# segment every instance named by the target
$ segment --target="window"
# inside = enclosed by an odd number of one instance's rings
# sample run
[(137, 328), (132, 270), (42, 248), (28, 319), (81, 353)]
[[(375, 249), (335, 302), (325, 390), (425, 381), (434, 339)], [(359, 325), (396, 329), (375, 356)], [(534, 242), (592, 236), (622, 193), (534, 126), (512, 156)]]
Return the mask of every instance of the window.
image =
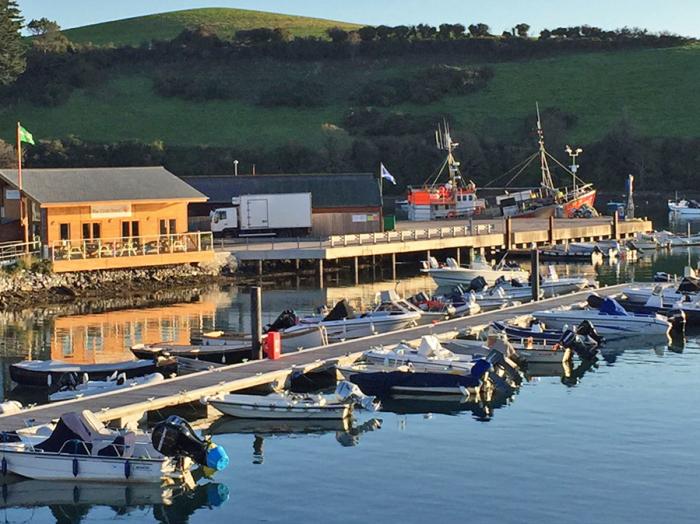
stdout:
[(60, 224), (59, 228), (60, 238), (61, 241), (66, 241), (70, 240), (70, 224), (64, 223), (65, 224)]
[(123, 221), (122, 224), (122, 237), (125, 238), (136, 237), (140, 236), (139, 231), (139, 221)]
[(83, 223), (82, 226), (82, 238), (85, 240), (98, 240), (101, 236), (101, 223)]
[(160, 235), (172, 235), (176, 233), (176, 219), (161, 219), (159, 222), (159, 227)]
[(176, 228), (176, 220), (174, 219), (170, 219), (169, 222), (169, 230), (170, 234), (175, 234), (177, 229)]

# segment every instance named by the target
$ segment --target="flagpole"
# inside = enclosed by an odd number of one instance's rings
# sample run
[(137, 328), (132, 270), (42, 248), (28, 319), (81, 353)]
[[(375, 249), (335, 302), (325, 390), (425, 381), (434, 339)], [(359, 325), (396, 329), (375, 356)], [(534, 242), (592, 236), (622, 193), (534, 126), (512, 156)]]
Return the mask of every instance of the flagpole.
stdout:
[(380, 193), (380, 223), (382, 233), (384, 231), (383, 218), (383, 188), (382, 163), (380, 163), (379, 189)]
[(23, 237), (25, 250), (25, 254), (29, 254), (29, 240), (28, 221), (26, 216), (26, 212), (24, 200), (22, 178), (22, 160), (21, 137), (21, 126), (20, 122), (17, 122), (17, 151), (18, 173), (18, 185), (20, 205), (20, 224), (23, 230)]

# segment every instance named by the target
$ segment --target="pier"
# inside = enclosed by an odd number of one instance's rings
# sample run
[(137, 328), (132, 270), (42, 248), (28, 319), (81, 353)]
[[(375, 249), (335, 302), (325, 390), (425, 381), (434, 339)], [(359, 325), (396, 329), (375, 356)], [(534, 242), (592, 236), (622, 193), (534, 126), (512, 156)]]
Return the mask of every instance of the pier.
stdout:
[(632, 238), (635, 234), (652, 231), (653, 227), (650, 220), (619, 221), (611, 216), (587, 219), (507, 219), (431, 222), (398, 222), (396, 230), (379, 233), (344, 235), (335, 235), (322, 239), (287, 239), (257, 240), (243, 239), (229, 240), (224, 239), (216, 241), (216, 250), (220, 256), (234, 255), (241, 265), (255, 267), (259, 275), (264, 275), (266, 263), (289, 264), (292, 269), (298, 270), (303, 262), (315, 264), (320, 283), (323, 283), (324, 264), (331, 262), (341, 264), (351, 261), (355, 274), (355, 283), (359, 282), (360, 259), (368, 259), (381, 263), (388, 258), (392, 277), (396, 277), (396, 265), (399, 257), (429, 256), (438, 252), (444, 253), (461, 263), (464, 255), (467, 262), (474, 252), (484, 253), (516, 249), (526, 249), (567, 242), (579, 242), (612, 239), (622, 240)]
[[(366, 350), (373, 346), (397, 344), (402, 341), (416, 340), (427, 334), (447, 336), (468, 327), (483, 325), (493, 322), (531, 313), (539, 309), (569, 305), (585, 300), (591, 290), (580, 292), (475, 315), (364, 338), (352, 340), (286, 354), (276, 360), (258, 360), (210, 369), (170, 379), (158, 384), (138, 386), (125, 390), (33, 407), (16, 414), (0, 416), (0, 430), (9, 431), (52, 422), (66, 412), (89, 410), (104, 422), (115, 422), (119, 424), (139, 420), (146, 414), (167, 408), (197, 403), (204, 396), (237, 391), (278, 381), (284, 381), (293, 373), (318, 371), (354, 361)], [(596, 290), (600, 295), (607, 296), (619, 294), (625, 285), (615, 285)]]

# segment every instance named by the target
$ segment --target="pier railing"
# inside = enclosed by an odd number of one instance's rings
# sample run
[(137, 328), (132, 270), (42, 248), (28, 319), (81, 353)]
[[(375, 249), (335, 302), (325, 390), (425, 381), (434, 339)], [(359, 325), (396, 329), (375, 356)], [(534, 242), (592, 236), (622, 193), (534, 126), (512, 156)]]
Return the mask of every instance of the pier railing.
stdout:
[(0, 243), (0, 266), (5, 266), (13, 264), (26, 255), (35, 256), (39, 256), (41, 249), (41, 244), (39, 240), (28, 242), (4, 242)]
[(213, 238), (211, 232), (188, 232), (173, 234), (116, 238), (55, 241), (49, 247), (50, 257), (52, 261), (87, 259), (93, 259), (155, 255), (209, 251), (213, 250)]

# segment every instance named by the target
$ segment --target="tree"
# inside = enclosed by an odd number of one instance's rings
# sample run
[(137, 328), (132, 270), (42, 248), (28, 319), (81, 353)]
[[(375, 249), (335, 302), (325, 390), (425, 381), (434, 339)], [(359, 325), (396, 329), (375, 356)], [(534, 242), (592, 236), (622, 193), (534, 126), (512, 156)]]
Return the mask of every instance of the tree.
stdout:
[(70, 44), (69, 40), (61, 32), (61, 28), (57, 22), (44, 18), (31, 20), (27, 27), (33, 35), (32, 43), (34, 48), (43, 53), (51, 52), (58, 53), (66, 52)]
[(530, 25), (526, 23), (520, 23), (515, 26), (515, 30), (516, 32), (518, 37), (523, 38), (528, 38), (528, 33), (530, 29)]
[(0, 141), (0, 168), (12, 168), (16, 166), (16, 155), (13, 147), (9, 144), (1, 140)]
[(331, 27), (326, 30), (326, 32), (329, 37), (333, 42), (338, 43), (346, 42), (348, 39), (348, 32), (338, 27)]
[(377, 36), (377, 31), (375, 27), (371, 26), (365, 26), (358, 29), (358, 33), (362, 41), (370, 41), (374, 40)]
[(477, 38), (486, 37), (490, 36), (490, 28), (487, 24), (481, 23), (471, 24), (468, 29), (471, 36)]
[(19, 10), (16, 0), (0, 0), (0, 85), (6, 85), (11, 83), (26, 69), (25, 47), (22, 41), (20, 32), (24, 21)]

